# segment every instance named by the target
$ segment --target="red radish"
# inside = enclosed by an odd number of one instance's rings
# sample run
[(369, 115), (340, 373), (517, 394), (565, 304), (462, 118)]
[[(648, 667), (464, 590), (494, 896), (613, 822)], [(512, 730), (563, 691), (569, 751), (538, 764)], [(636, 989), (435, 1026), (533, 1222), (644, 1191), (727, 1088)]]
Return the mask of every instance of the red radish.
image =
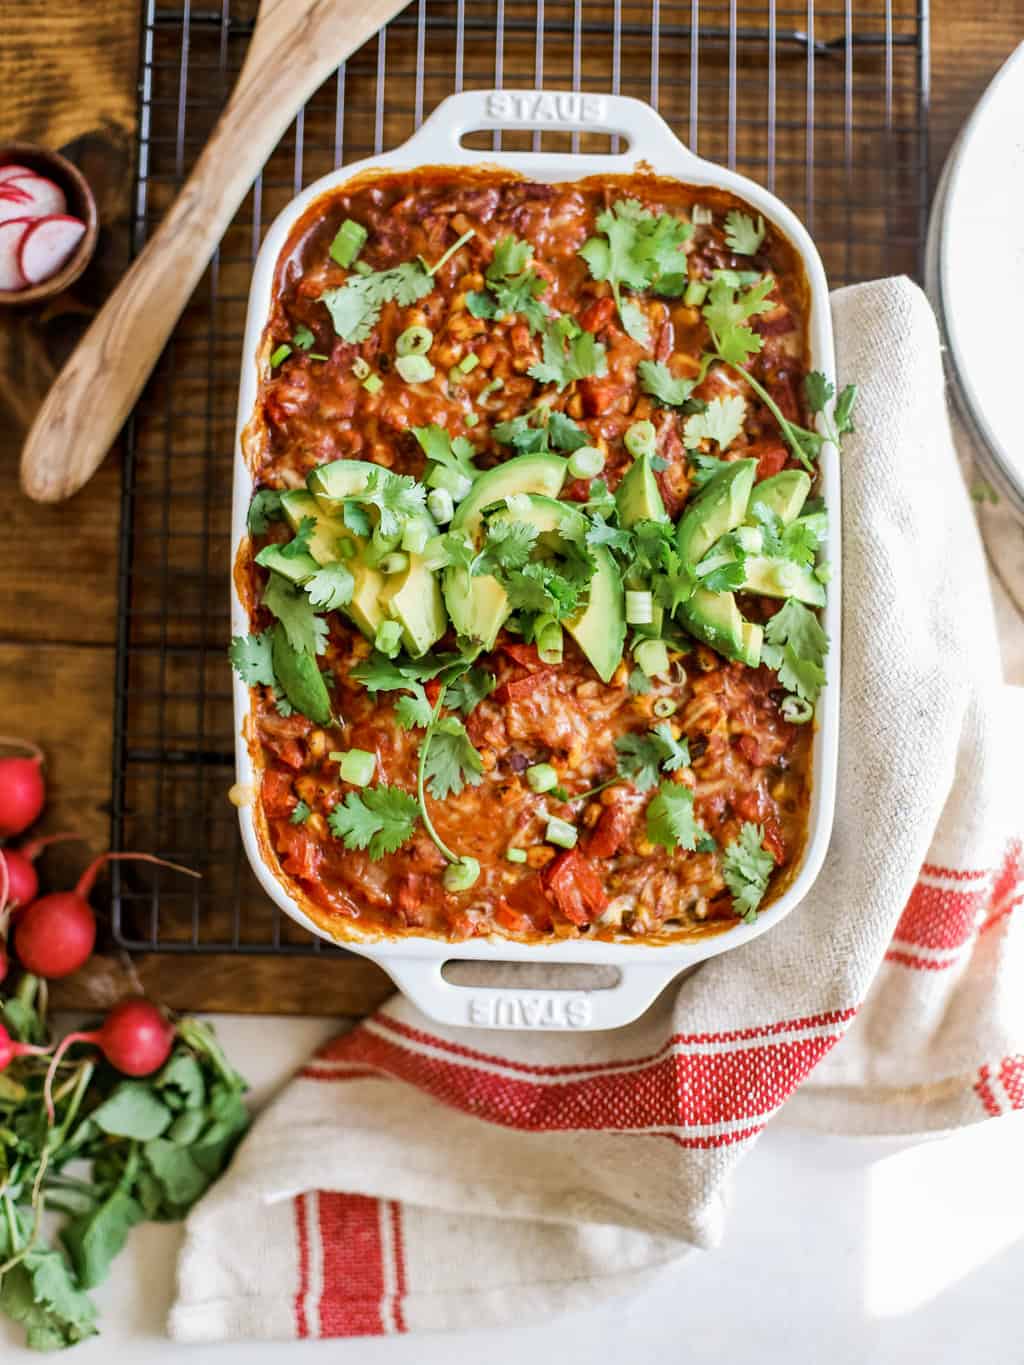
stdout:
[(19, 834), (37, 819), (45, 804), (45, 788), (41, 771), (43, 756), (42, 750), (32, 743), (13, 738), (0, 737), (0, 747), (18, 747), (28, 750), (30, 756), (0, 758), (0, 837), (6, 838)]
[(27, 971), (47, 979), (60, 979), (79, 969), (90, 956), (95, 943), (96, 923), (94, 914), (87, 901), (101, 867), (109, 861), (138, 860), (166, 867), (197, 878), (200, 874), (149, 854), (139, 853), (107, 853), (98, 857), (85, 869), (74, 891), (51, 893), (33, 902), (20, 913), (14, 929), (14, 946), (18, 958)]
[(150, 1075), (164, 1065), (172, 1050), (175, 1034), (174, 1028), (158, 1007), (142, 997), (131, 997), (112, 1008), (98, 1030), (71, 1033), (65, 1036), (53, 1054), (44, 1087), (46, 1106), (50, 1122), (54, 1119), (52, 1084), (58, 1066), (66, 1050), (75, 1043), (88, 1043), (98, 1047), (110, 1065), (123, 1074), (134, 1077)]
[(9, 880), (8, 907), (12, 912), (31, 903), (38, 894), (38, 878), (33, 864), (44, 848), (56, 843), (82, 839), (74, 832), (64, 832), (31, 841), (18, 848), (0, 849), (0, 863), (6, 866)]
[(0, 183), (18, 176), (32, 176), (36, 174), (28, 167), (14, 163), (11, 163), (0, 167)]
[(85, 224), (75, 218), (65, 215), (55, 215), (36, 219), (26, 230), (21, 239), (18, 255), (18, 265), (23, 276), (29, 285), (37, 284), (57, 273), (70, 257), (86, 231)]
[(20, 189), (17, 185), (0, 181), (0, 199), (6, 200), (15, 203), (31, 203), (31, 196), (27, 191)]
[(25, 218), (16, 218), (3, 221), (3, 206), (0, 202), (0, 290), (13, 291), (23, 289), (27, 283), (21, 271), (18, 256), (21, 243), (27, 229), (34, 220)]
[(36, 1055), (48, 1055), (49, 1049), (16, 1041), (12, 1039), (4, 1026), (0, 1023), (0, 1072), (3, 1072), (14, 1059), (21, 1056)]
[(9, 188), (14, 187), (28, 195), (31, 205), (29, 211), (32, 216), (39, 217), (64, 213), (66, 209), (66, 198), (62, 189), (52, 181), (32, 172), (12, 177), (3, 183)]

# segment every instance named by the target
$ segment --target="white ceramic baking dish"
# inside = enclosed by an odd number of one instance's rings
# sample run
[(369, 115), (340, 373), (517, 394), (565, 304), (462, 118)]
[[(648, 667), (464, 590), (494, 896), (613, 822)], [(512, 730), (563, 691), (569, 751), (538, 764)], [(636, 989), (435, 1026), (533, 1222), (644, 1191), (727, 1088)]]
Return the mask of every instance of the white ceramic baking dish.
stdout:
[[(831, 643), (814, 747), (814, 777), (808, 838), (801, 866), (783, 894), (749, 926), (741, 924), (701, 941), (666, 946), (575, 940), (528, 946), (489, 938), (452, 944), (419, 936), (345, 942), (344, 946), (377, 961), (422, 1012), (447, 1024), (479, 1027), (581, 1030), (619, 1027), (639, 1016), (673, 977), (709, 957), (743, 946), (773, 928), (799, 905), (819, 873), (829, 843), (835, 799), (839, 713), (840, 612), (840, 489), (837, 451), (827, 445), (821, 461), (821, 489), (831, 512), (826, 556), (835, 569), (824, 617)], [(337, 169), (308, 187), (276, 218), (257, 257), (249, 298), (240, 387), (234, 478), (232, 563), (245, 534), (253, 483), (241, 449), (241, 432), (252, 416), (257, 396), (259, 348), (270, 309), (275, 262), (294, 224), (312, 201), (370, 168), (402, 170), (431, 165), (498, 165), (539, 181), (560, 182), (593, 175), (634, 173), (640, 161), (655, 173), (736, 193), (781, 229), (801, 254), (810, 289), (809, 341), (811, 366), (835, 382), (834, 350), (826, 278), (817, 251), (802, 224), (786, 206), (754, 182), (693, 155), (652, 108), (635, 99), (612, 95), (519, 91), (473, 91), (448, 97), (405, 144), (388, 154)], [(620, 972), (617, 985), (592, 991), (458, 986), (444, 979), (441, 968), (450, 960), (519, 963), (613, 965)], [(462, 138), (479, 129), (551, 129), (618, 134), (621, 148), (616, 154), (595, 155), (478, 151), (463, 147)], [(243, 845), (258, 879), (275, 904), (314, 935), (329, 937), (300, 907), (264, 859), (251, 800), (239, 810)], [(249, 690), (234, 678), (237, 778), (241, 791), (254, 794), (259, 780), (243, 733), (250, 708)], [(243, 634), (250, 628), (247, 613), (232, 581), (232, 632)]]

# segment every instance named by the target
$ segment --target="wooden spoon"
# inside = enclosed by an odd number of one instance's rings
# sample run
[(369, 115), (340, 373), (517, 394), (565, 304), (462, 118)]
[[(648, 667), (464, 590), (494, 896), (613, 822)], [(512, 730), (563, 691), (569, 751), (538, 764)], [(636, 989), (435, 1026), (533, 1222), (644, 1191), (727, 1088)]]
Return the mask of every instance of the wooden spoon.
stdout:
[(78, 491), (101, 464), (136, 401), (216, 247), (257, 174), (301, 106), (338, 66), (407, 4), (407, 0), (263, 0), (242, 70), (228, 104), (203, 152), (164, 221), (104, 305), (51, 388), (28, 435), (22, 454), (21, 477), (25, 493), (39, 502), (57, 502)]

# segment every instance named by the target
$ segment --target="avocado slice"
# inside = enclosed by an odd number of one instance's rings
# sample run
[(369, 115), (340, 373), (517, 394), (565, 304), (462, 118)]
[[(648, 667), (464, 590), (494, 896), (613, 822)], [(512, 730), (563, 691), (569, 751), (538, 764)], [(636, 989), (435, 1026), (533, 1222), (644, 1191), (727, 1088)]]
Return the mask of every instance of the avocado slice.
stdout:
[(823, 607), (827, 598), (823, 584), (815, 578), (811, 569), (788, 560), (764, 556), (748, 556), (745, 562), (745, 580), (741, 590), (757, 593), (776, 598), (794, 597), (807, 604), (816, 607)]
[[(405, 647), (414, 658), (424, 654), (445, 632), (447, 621), (438, 577), (420, 555), (410, 554), (408, 567), (402, 573), (385, 577), (370, 561), (379, 558), (380, 548), (347, 530), (341, 516), (344, 499), (363, 490), (373, 467), (369, 462), (341, 460), (313, 469), (306, 480), (310, 493), (285, 494), (282, 500), (288, 517), (312, 514), (303, 499), (309, 498), (318, 511), (318, 524), (309, 546), (315, 555), (322, 527), (323, 543), (334, 548), (335, 559), (337, 541), (347, 535), (356, 544), (356, 555), (347, 562), (355, 580), (353, 596), (345, 610), (365, 636), (373, 640), (378, 626), (389, 618), (401, 624)], [(425, 510), (412, 520), (423, 525), (428, 538), (437, 534), (437, 525)]]
[(643, 520), (667, 521), (668, 517), (651, 465), (649, 456), (644, 454), (634, 462), (616, 489), (615, 496), (620, 524), (627, 529)]
[(262, 566), (279, 574), (295, 585), (300, 585), (308, 581), (318, 570), (319, 564), (306, 553), (288, 557), (282, 553), (283, 546), (269, 545), (260, 551), (258, 561)]
[(746, 518), (747, 524), (756, 525), (757, 521), (752, 509), (758, 504), (762, 504), (779, 517), (785, 526), (797, 518), (810, 492), (811, 480), (807, 473), (801, 470), (785, 470), (756, 484), (750, 493), (749, 506), (750, 510)]
[(677, 547), (683, 560), (693, 565), (697, 564), (717, 540), (740, 524), (745, 518), (757, 465), (755, 459), (733, 461), (711, 480), (688, 508), (677, 529)]
[(341, 518), (328, 517), (322, 513), (314, 497), (308, 492), (300, 490), (290, 490), (282, 494), (281, 501), (286, 518), (296, 533), (305, 517), (314, 517), (316, 524), (308, 543), (308, 553), (320, 565), (335, 562), (339, 559), (338, 542), (347, 539), (357, 543), (357, 538), (348, 529)]
[(309, 655), (297, 653), (289, 642), (283, 626), (278, 623), (274, 628), (272, 644), (272, 663), (277, 682), (294, 708), (318, 724), (324, 725), (330, 722), (332, 715), (330, 698), (315, 658)]
[(732, 593), (712, 593), (699, 588), (688, 601), (679, 607), (678, 614), (686, 628), (695, 636), (720, 653), (754, 667), (759, 666), (763, 632), (762, 627), (745, 621), (740, 612)]
[[(574, 616), (565, 620), (563, 624), (605, 683), (609, 682), (621, 660), (626, 632), (623, 589), (619, 573), (607, 548), (599, 545), (591, 550), (597, 568), (590, 581), (587, 605)], [(529, 495), (530, 520), (541, 534), (560, 539), (560, 524), (578, 515), (569, 505), (543, 495)]]
[[(465, 499), (459, 504), (451, 523), (451, 530), (461, 530), (475, 541), (480, 529), (484, 509), (515, 494), (538, 494), (556, 498), (565, 480), (568, 465), (563, 458), (550, 454), (532, 454), (515, 457), (480, 476)], [(485, 650), (490, 650), (509, 611), (507, 593), (491, 575), (471, 577), (467, 569), (452, 566), (446, 570), (444, 576), (444, 600), (453, 625), (460, 636), (479, 642)]]

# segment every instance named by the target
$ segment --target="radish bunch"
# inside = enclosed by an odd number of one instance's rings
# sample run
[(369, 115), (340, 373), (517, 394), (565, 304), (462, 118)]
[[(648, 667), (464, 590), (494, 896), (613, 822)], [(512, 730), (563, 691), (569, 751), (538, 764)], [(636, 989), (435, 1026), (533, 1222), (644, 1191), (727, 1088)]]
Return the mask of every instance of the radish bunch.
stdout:
[(0, 291), (18, 291), (40, 283), (57, 273), (74, 252), (86, 231), (86, 226), (80, 219), (67, 214), (65, 194), (57, 184), (22, 165), (9, 164), (0, 167)]

